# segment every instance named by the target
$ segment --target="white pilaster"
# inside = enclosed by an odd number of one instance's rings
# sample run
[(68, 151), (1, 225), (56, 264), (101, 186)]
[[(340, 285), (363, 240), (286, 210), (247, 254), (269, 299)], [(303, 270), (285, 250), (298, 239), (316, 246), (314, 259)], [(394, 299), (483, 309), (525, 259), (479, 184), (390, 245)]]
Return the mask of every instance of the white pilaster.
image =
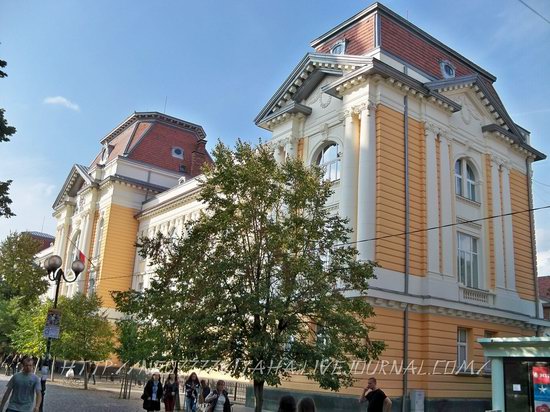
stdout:
[[(514, 246), (512, 216), (508, 215), (503, 217), (504, 233), (504, 246), (506, 263), (505, 267), (506, 271), (505, 280), (506, 288), (510, 290), (516, 290), (515, 273)], [(509, 175), (510, 171), (507, 165), (505, 163), (501, 168), (502, 172), (501, 176), (502, 180), (502, 201), (503, 207), (502, 214), (508, 214), (512, 212), (511, 203), (510, 186)]]
[[(448, 137), (440, 133), (440, 169), (441, 173), (440, 180), (441, 185), (440, 189), (441, 223), (443, 226), (448, 225), (453, 223), (452, 203), (455, 197), (452, 188), (454, 187), (453, 180), (452, 170), (450, 162), (449, 143)], [(454, 273), (453, 269), (454, 257), (456, 254), (454, 250), (453, 233), (453, 226), (441, 228), (442, 265), (443, 274), (452, 277)]]
[[(427, 222), (428, 228), (437, 228), (439, 225), (439, 205), (438, 196), (439, 192), (437, 184), (437, 168), (436, 145), (436, 134), (434, 129), (428, 127), (425, 134), (426, 142), (426, 191), (427, 213)], [(428, 244), (428, 271), (431, 273), (440, 273), (440, 265), (439, 246), (440, 238), (438, 229), (434, 229), (427, 232)]]
[(355, 142), (355, 127), (352, 114), (352, 111), (346, 110), (343, 116), (344, 131), (344, 135), (343, 139), (344, 143), (342, 158), (342, 170), (340, 182), (341, 189), (340, 212), (341, 216), (349, 219), (348, 227), (354, 229), (354, 233), (352, 233), (350, 241), (356, 240), (356, 210), (355, 206), (356, 184), (357, 168), (356, 170), (357, 160), (357, 150)]
[[(505, 273), (505, 260), (503, 234), (502, 219), (501, 217), (492, 219), (493, 225), (493, 242), (495, 269), (495, 284), (497, 288), (506, 288)], [(502, 215), (501, 202), (500, 179), (500, 167), (495, 157), (491, 157), (491, 166), (492, 200), (491, 198), (493, 215)]]
[[(375, 238), (376, 229), (376, 118), (376, 106), (371, 103), (361, 105), (360, 122), (358, 178), (357, 189), (358, 196), (357, 201), (357, 241)], [(359, 252), (359, 258), (363, 260), (375, 260), (375, 240), (357, 243), (357, 248)]]

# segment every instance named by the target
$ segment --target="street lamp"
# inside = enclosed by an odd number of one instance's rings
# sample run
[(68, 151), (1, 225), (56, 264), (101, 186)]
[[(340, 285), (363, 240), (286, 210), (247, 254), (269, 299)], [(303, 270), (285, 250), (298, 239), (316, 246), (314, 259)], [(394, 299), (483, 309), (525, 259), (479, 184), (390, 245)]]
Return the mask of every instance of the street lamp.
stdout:
[[(67, 277), (61, 268), (62, 264), (62, 258), (57, 255), (53, 255), (45, 261), (44, 266), (48, 274), (49, 280), (56, 282), (53, 310), (57, 308), (58, 299), (60, 284), (62, 279), (67, 283), (72, 283), (76, 281), (80, 273), (82, 273), (85, 268), (84, 263), (77, 259), (72, 263), (71, 268), (72, 276)], [(51, 343), (51, 337), (47, 337), (47, 342), (45, 358), (43, 365), (47, 368), (44, 371), (47, 377), (49, 368), (51, 365), (50, 353)], [(44, 400), (46, 389), (46, 379), (41, 379), (42, 389), (42, 401), (40, 407), (40, 412), (43, 411)]]

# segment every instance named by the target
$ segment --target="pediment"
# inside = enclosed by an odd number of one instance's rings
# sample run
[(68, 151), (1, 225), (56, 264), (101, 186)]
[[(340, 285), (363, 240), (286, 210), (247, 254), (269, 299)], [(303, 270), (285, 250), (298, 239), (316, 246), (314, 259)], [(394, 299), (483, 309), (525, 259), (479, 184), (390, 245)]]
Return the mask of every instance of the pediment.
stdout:
[(305, 114), (311, 113), (311, 109), (305, 103), (327, 76), (334, 78), (338, 78), (371, 62), (371, 58), (359, 56), (337, 55), (318, 53), (309, 53), (304, 57), (277, 91), (264, 107), (255, 119), (255, 123), (261, 127), (265, 127), (265, 123), (271, 119), (285, 113), (300, 111)]
[(86, 185), (91, 185), (94, 181), (87, 172), (87, 168), (85, 166), (74, 164), (66, 180), (53, 205), (53, 208), (56, 209), (63, 201), (67, 197), (75, 197), (78, 192)]

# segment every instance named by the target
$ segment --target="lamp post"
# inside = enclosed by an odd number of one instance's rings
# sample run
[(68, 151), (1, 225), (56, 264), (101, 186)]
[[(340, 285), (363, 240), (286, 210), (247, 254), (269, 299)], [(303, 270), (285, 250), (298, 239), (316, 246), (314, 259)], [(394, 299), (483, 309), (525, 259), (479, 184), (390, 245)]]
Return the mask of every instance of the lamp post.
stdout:
[[(58, 299), (60, 284), (62, 279), (67, 283), (72, 283), (76, 281), (80, 273), (82, 273), (85, 268), (84, 263), (77, 259), (72, 263), (71, 268), (72, 276), (67, 277), (61, 268), (62, 264), (62, 258), (57, 255), (53, 255), (45, 261), (44, 266), (48, 274), (49, 281), (54, 281), (56, 285), (55, 288), (54, 302), (53, 309), (57, 308)], [(47, 376), (51, 362), (50, 350), (51, 346), (51, 337), (47, 337), (47, 342), (45, 358), (43, 364), (45, 376)], [(41, 379), (42, 393), (42, 401), (40, 407), (40, 412), (43, 411), (45, 392), (46, 392), (46, 379)]]

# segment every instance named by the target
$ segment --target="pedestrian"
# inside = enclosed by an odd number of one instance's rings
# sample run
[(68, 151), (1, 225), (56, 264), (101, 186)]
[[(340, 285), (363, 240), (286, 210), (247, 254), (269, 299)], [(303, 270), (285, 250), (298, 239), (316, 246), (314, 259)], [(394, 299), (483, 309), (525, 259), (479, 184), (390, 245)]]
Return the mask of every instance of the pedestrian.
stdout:
[(285, 395), (280, 398), (278, 412), (296, 412), (296, 401), (294, 397), (289, 395)]
[(387, 412), (391, 411), (392, 402), (391, 401), (382, 390), (377, 387), (377, 382), (376, 378), (372, 377), (368, 379), (367, 386), (364, 390), (362, 395), (360, 398), (360, 402), (368, 401), (367, 412)]
[(189, 376), (185, 383), (185, 412), (196, 412), (199, 398), (201, 391), (200, 383), (197, 374), (193, 371)]
[(163, 386), (160, 380), (160, 373), (156, 368), (151, 371), (152, 374), (151, 379), (147, 383), (144, 388), (144, 392), (141, 397), (143, 401), (143, 409), (150, 411), (160, 411), (160, 403), (163, 396)]
[(175, 377), (175, 373), (169, 373), (164, 385), (163, 391), (164, 395), (164, 399), (165, 409), (166, 412), (170, 412), (174, 411), (175, 403), (176, 399), (176, 395), (178, 392), (178, 384)]
[(205, 402), (210, 404), (206, 412), (231, 412), (231, 405), (228, 393), (225, 389), (225, 381), (221, 380), (217, 380), (216, 389), (214, 390), (205, 398)]
[(309, 397), (305, 397), (300, 400), (297, 406), (297, 412), (316, 412), (316, 407), (313, 399)]
[(210, 394), (211, 389), (208, 384), (206, 380), (202, 379), (200, 382), (201, 388), (201, 395), (199, 401), (199, 403), (205, 403), (206, 401), (205, 402), (206, 397)]
[(32, 358), (24, 358), (22, 361), (22, 372), (14, 374), (8, 382), (6, 391), (0, 403), (0, 411), (3, 411), (7, 401), (8, 401), (6, 412), (38, 412), (42, 398), (41, 389), (41, 383), (39, 378), (33, 373), (34, 365)]
[(95, 363), (95, 362), (92, 361), (91, 364), (88, 364), (88, 380), (89, 382), (92, 378), (94, 386), (96, 384), (96, 380), (95, 375), (97, 367)]
[(18, 355), (15, 353), (14, 353), (12, 358), (11, 365), (10, 364), (12, 375), (13, 375), (17, 372), (17, 368), (19, 361), (19, 355)]

